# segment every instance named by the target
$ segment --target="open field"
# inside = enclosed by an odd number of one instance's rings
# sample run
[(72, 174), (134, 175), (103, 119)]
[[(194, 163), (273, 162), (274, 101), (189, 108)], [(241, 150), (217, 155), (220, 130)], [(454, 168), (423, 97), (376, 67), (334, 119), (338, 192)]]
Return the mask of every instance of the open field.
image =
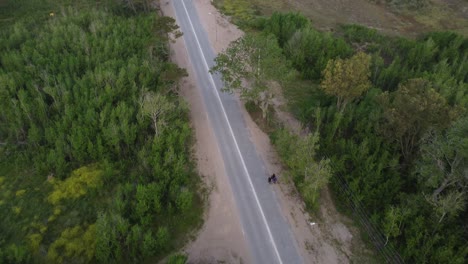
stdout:
[(215, 0), (216, 4), (222, 6), (230, 6), (232, 10), (242, 10), (246, 8), (242, 5), (249, 5), (258, 13), (264, 15), (268, 15), (276, 11), (296, 11), (302, 13), (311, 19), (315, 27), (322, 30), (332, 30), (341, 24), (359, 24), (374, 28), (384, 33), (392, 35), (401, 35), (409, 37), (414, 37), (422, 33), (430, 31), (449, 30), (468, 36), (468, 1), (458, 0), (433, 0), (430, 5), (417, 11), (403, 10), (397, 10), (396, 8), (383, 4), (377, 4), (367, 0), (254, 0), (250, 1), (240, 0)]

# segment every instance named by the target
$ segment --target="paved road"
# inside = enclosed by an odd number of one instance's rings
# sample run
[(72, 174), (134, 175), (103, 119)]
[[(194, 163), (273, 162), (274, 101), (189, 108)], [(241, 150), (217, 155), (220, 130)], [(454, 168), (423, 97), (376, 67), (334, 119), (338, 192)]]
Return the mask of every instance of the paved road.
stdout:
[(211, 47), (206, 34), (200, 22), (194, 5), (191, 0), (172, 0), (178, 24), (181, 28), (188, 52), (204, 102), (209, 120), (214, 132), (224, 162), (226, 173), (228, 177), (240, 215), (242, 228), (248, 244), (254, 262), (264, 264), (288, 264), (303, 263), (302, 259), (298, 252), (295, 240), (288, 224), (280, 210), (279, 204), (271, 186), (267, 182), (268, 173), (263, 163), (250, 139), (250, 135), (243, 118), (239, 104), (233, 95), (220, 92), (222, 83), (218, 75), (211, 75), (208, 71), (213, 65), (214, 53)]

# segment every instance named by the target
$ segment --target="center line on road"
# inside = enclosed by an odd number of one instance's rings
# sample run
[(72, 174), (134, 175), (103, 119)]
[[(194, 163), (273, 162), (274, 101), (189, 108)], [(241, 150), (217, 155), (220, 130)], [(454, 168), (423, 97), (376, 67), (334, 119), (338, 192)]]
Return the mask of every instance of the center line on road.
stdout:
[(215, 83), (213, 77), (211, 73), (209, 73), (209, 69), (206, 58), (203, 52), (202, 48), (191, 20), (186, 7), (184, 0), (181, 0), (185, 12), (187, 16), (188, 20), (193, 32), (193, 34), (197, 43), (197, 46), (203, 58), (203, 63), (206, 69), (209, 76), (210, 81), (214, 90), (215, 90), (217, 98), (221, 106), (222, 111), (229, 129), (231, 137), (233, 138), (236, 149), (241, 161), (244, 171), (249, 183), (252, 192), (256, 201), (256, 203), (261, 213), (262, 219), (266, 226), (270, 241), (273, 247), (277, 258), (280, 264), (283, 264), (275, 242), (273, 237), (269, 226), (262, 208), (260, 202), (256, 193), (248, 171), (241, 153), (236, 139), (225, 110)]

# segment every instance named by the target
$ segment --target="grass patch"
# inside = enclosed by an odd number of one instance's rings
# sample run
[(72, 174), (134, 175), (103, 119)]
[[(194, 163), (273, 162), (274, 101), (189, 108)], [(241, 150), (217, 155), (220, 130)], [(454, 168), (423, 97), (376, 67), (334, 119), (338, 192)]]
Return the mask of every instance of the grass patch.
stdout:
[[(42, 23), (46, 21), (50, 18), (50, 14), (59, 12), (61, 8), (65, 5), (70, 5), (71, 1), (63, 0), (52, 1), (48, 0), (3, 0), (0, 6), (0, 30), (2, 27), (6, 27), (18, 21), (24, 20), (26, 18), (35, 18), (36, 25)], [(78, 0), (77, 3), (81, 2), (83, 1)]]
[(416, 14), (412, 14), (415, 20), (420, 23), (430, 28), (439, 29), (448, 29), (457, 32), (466, 36), (468, 32), (468, 19), (453, 14), (453, 11), (450, 10), (441, 6), (432, 6), (427, 8), (422, 12), (417, 12)]
[(251, 1), (245, 0), (215, 0), (213, 3), (219, 10), (226, 15), (231, 17), (233, 23), (245, 29), (252, 22), (254, 18), (260, 14), (259, 10), (256, 7)]

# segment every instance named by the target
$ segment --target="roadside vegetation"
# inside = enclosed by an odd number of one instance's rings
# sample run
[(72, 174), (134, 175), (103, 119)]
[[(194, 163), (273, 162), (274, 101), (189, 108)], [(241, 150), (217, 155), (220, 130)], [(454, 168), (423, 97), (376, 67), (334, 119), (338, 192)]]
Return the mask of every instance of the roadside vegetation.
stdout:
[[(1, 4), (0, 51), (0, 213), (0, 263), (139, 263), (159, 260), (183, 245), (191, 231), (200, 225), (202, 211), (199, 194), (199, 178), (194, 171), (190, 154), (192, 135), (186, 106), (177, 95), (178, 80), (187, 73), (167, 60), (169, 35), (178, 36), (177, 27), (172, 19), (148, 11), (147, 1), (136, 2), (134, 6), (126, 6), (117, 1), (59, 1), (33, 0), (29, 1), (8, 1)], [(184, 263), (186, 258), (180, 254), (169, 258), (169, 263)]]
[(271, 137), (296, 186), (310, 209), (319, 203), (319, 190), (329, 182), (337, 198), (344, 202), (348, 199), (341, 190), (343, 182), (370, 215), (370, 220), (383, 233), (385, 241), (377, 247), (394, 247), (405, 262), (412, 263), (464, 263), (468, 255), (467, 231), (468, 167), (468, 39), (451, 32), (435, 32), (426, 34), (415, 40), (381, 35), (377, 31), (356, 25), (344, 25), (333, 33), (316, 31), (307, 18), (297, 13), (274, 13), (271, 17), (251, 18), (248, 22), (249, 32), (216, 58), (216, 64), (212, 71), (221, 72), (228, 91), (238, 90), (249, 107), (260, 110), (264, 118), (274, 115), (274, 88), (279, 85), (287, 98), (290, 111), (298, 118), (309, 133), (306, 137), (299, 137), (280, 127), (271, 132)]

